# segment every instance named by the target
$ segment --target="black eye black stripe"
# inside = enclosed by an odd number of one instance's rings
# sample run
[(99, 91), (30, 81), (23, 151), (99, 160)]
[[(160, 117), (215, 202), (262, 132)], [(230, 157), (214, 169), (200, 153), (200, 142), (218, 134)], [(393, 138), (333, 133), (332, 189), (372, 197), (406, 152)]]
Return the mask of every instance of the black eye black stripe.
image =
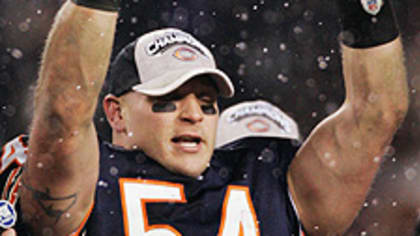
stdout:
[[(176, 110), (177, 108), (174, 102), (165, 102), (159, 101), (161, 102), (157, 102), (152, 105), (152, 111), (155, 112), (172, 112)], [(217, 111), (214, 105), (212, 104), (208, 104), (204, 105), (199, 106), (202, 110), (204, 114), (211, 115), (217, 114)]]
[(155, 112), (171, 112), (175, 111), (177, 107), (176, 106), (173, 102), (157, 102), (152, 105), (152, 111)]

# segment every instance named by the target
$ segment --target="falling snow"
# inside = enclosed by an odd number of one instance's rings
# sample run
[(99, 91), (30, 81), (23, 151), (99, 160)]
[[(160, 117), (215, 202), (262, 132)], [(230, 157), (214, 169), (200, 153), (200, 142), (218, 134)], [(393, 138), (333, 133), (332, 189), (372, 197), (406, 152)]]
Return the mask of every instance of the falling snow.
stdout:
[[(338, 110), (343, 101), (345, 92), (340, 62), (341, 51), (336, 38), (354, 39), (355, 35), (345, 32), (339, 35), (337, 21), (333, 4), (327, 10), (320, 3), (304, 1), (204, 1), (173, 1), (157, 3), (152, 7), (145, 7), (143, 1), (133, 0), (127, 2), (119, 19), (115, 48), (119, 48), (143, 32), (164, 26), (179, 27), (191, 32), (205, 43), (215, 55), (219, 66), (231, 77), (237, 87), (235, 101), (259, 98), (274, 101), (297, 121), (303, 136), (307, 137), (312, 129), (320, 120)], [(412, 199), (420, 199), (418, 167), (416, 163), (420, 155), (419, 145), (420, 135), (420, 71), (419, 67), (420, 43), (420, 13), (417, 0), (398, 1), (400, 24), (404, 42), (411, 103), (408, 117), (396, 135), (396, 142), (385, 148), (383, 157), (373, 152), (365, 164), (380, 163), (384, 165), (377, 177), (375, 185), (351, 231), (356, 235), (381, 235), (371, 232), (372, 228), (384, 228), (389, 222), (384, 223), (384, 214), (375, 211), (391, 208), (390, 216), (405, 206), (398, 196), (403, 195), (412, 202), (411, 208), (420, 208), (420, 204)], [(29, 0), (24, 7), (12, 1), (3, 1), (0, 17), (0, 141), (4, 143), (15, 135), (29, 130), (33, 98), (31, 94), (36, 84), (42, 49), (45, 45), (45, 39), (60, 1), (56, 3)], [(100, 125), (99, 135), (106, 137), (107, 123), (104, 114), (95, 116), (96, 124)], [(321, 158), (332, 168), (338, 168), (339, 162), (328, 152)], [(370, 104), (377, 104), (383, 99), (377, 92), (371, 92), (365, 96)], [(272, 163), (272, 154), (262, 153), (259, 158), (261, 163)], [(349, 144), (354, 150), (365, 149), (365, 143), (361, 140)], [(119, 168), (113, 165), (108, 171), (111, 176), (118, 176)], [(145, 156), (137, 155), (134, 161), (140, 165), (145, 163)], [(271, 175), (276, 178), (281, 177), (281, 169), (274, 168)], [(221, 169), (218, 173), (221, 177), (226, 177), (231, 173), (226, 169)], [(98, 186), (108, 188), (108, 182), (99, 179)], [(51, 228), (44, 228), (43, 235), (53, 235)], [(76, 94), (83, 90), (81, 85), (73, 85)], [(55, 139), (56, 143), (63, 145), (66, 137)], [(380, 17), (370, 17), (373, 24), (379, 23)], [(100, 39), (106, 36), (105, 32), (95, 32)], [(37, 162), (36, 167), (47, 169), (42, 162)], [(148, 19), (138, 12), (148, 10)], [(220, 100), (221, 109), (230, 103)], [(133, 132), (128, 132), (128, 136), (134, 138)], [(90, 17), (87, 24), (96, 20)], [(115, 154), (108, 157), (115, 161)], [(243, 179), (250, 178), (244, 173)], [(314, 230), (319, 230), (319, 226), (314, 226)], [(74, 131), (74, 137), (80, 133)], [(302, 145), (298, 141), (293, 145)], [(142, 174), (148, 174), (144, 169)]]

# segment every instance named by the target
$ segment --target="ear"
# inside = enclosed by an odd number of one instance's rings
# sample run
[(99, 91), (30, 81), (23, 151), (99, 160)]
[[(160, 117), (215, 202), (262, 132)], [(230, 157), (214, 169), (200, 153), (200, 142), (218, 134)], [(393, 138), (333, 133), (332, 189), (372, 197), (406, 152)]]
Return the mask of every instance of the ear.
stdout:
[(112, 94), (107, 94), (103, 100), (103, 108), (107, 118), (108, 122), (112, 128), (114, 132), (120, 133), (121, 132), (125, 132), (126, 128), (125, 126), (125, 122), (121, 113), (120, 99)]

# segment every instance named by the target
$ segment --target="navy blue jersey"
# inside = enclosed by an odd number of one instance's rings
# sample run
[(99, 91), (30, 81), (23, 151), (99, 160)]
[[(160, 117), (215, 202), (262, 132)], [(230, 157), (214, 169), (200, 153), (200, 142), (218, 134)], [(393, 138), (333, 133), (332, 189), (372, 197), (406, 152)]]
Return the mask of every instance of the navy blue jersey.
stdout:
[(200, 178), (192, 178), (172, 173), (167, 170), (140, 151), (130, 151), (118, 149), (107, 143), (101, 143), (100, 177), (98, 182), (95, 205), (87, 224), (87, 235), (178, 235), (189, 236), (198, 235), (209, 236), (224, 235), (228, 236), (245, 235), (262, 235), (266, 236), (277, 235), (283, 236), (298, 235), (299, 228), (297, 218), (289, 197), (286, 179), (287, 169), (297, 149), (289, 140), (269, 139), (247, 139), (228, 145), (216, 150), (209, 166)]
[[(102, 235), (171, 236), (193, 236), (197, 235), (210, 236), (268, 236), (277, 235), (282, 236), (299, 235), (299, 223), (289, 195), (286, 178), (287, 169), (298, 147), (289, 140), (266, 138), (248, 138), (224, 146), (215, 150), (210, 164), (202, 176), (195, 178), (175, 174), (169, 171), (140, 151), (130, 151), (121, 149), (106, 142), (100, 143), (100, 172), (94, 205), (83, 226), (80, 235), (98, 236)], [(9, 191), (13, 177), (3, 177), (21, 171), (21, 165), (26, 159), (26, 151), (22, 149), (15, 162), (3, 170), (2, 179), (3, 193)], [(18, 221), (17, 225), (20, 230), (22, 226)], [(11, 162), (11, 154), (8, 159)]]

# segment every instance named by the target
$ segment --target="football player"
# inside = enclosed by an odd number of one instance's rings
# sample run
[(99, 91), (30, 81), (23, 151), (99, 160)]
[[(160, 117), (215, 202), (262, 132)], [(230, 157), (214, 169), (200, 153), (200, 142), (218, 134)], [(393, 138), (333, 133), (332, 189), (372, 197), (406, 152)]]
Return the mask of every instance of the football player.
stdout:
[[(34, 117), (27, 147), (18, 139), (9, 144), (12, 152), (2, 157), (19, 166), (24, 161), (25, 169), (5, 170), (7, 186), (5, 205), (14, 207), (6, 216), (17, 214), (15, 227), (20, 235), (30, 231), (35, 235), (190, 235), (297, 235), (302, 233), (302, 227), (310, 235), (340, 235), (347, 229), (356, 216), (380, 165), (381, 156), (404, 118), (408, 107), (408, 98), (402, 46), (389, 0), (337, 0), (342, 18), (342, 60), (346, 91), (346, 98), (341, 108), (318, 125), (300, 146), (288, 139), (274, 141), (261, 138), (246, 140), (226, 148), (214, 149), (219, 111), (216, 103), (219, 96), (233, 97), (234, 89), (228, 76), (218, 69), (210, 51), (190, 34), (174, 28), (157, 30), (141, 36), (122, 50), (111, 65), (107, 86), (108, 94), (102, 102), (108, 122), (112, 128), (112, 143), (98, 140), (93, 121), (96, 102), (108, 69), (119, 4), (118, 0), (73, 0), (65, 3), (58, 13), (46, 44), (36, 91)], [(19, 154), (15, 153), (19, 145)]]

